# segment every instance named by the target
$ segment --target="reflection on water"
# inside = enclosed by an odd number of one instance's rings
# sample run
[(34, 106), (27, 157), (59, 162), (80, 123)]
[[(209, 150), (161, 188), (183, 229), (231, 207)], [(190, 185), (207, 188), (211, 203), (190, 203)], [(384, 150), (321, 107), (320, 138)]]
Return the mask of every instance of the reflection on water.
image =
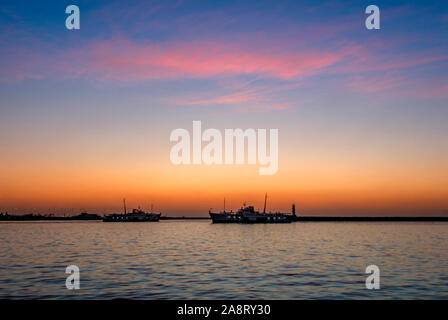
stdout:
[[(207, 221), (162, 221), (157, 223), (50, 222), (0, 223), (0, 298), (71, 298), (214, 299), (248, 299), (361, 298), (435, 298), (448, 299), (448, 223), (351, 223), (317, 222), (276, 225), (214, 225)], [(379, 265), (381, 272), (381, 290), (365, 290), (365, 267), (371, 264)], [(79, 266), (81, 273), (81, 289), (74, 291), (65, 288), (65, 268), (71, 264)]]

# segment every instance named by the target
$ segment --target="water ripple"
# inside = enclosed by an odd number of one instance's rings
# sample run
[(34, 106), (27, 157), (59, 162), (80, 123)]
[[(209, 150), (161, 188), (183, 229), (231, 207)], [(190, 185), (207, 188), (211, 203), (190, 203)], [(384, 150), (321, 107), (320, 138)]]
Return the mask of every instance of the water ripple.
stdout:
[[(285, 225), (214, 225), (207, 221), (162, 221), (158, 223), (112, 224), (93, 222), (47, 223), (0, 223), (0, 298), (29, 299), (102, 299), (125, 298), (156, 299), (382, 299), (448, 299), (448, 223), (296, 223)], [(381, 289), (376, 291), (366, 290), (364, 269), (372, 263), (381, 268)], [(65, 267), (70, 264), (76, 264), (81, 269), (81, 289), (73, 291), (65, 289)]]

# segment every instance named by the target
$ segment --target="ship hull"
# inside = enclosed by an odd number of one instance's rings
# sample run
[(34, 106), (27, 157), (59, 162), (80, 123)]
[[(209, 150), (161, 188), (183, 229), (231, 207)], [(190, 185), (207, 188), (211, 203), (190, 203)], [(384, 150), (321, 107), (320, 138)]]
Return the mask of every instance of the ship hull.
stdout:
[(273, 224), (286, 223), (290, 223), (291, 221), (287, 215), (258, 215), (254, 216), (246, 216), (243, 223), (249, 223), (247, 224), (258, 223), (266, 223)]
[(158, 222), (160, 218), (161, 214), (147, 214), (143, 216), (139, 215), (140, 216), (134, 216), (130, 214), (129, 215), (119, 214), (114, 214), (112, 215), (108, 215), (103, 218), (103, 222)]
[(234, 215), (236, 214), (217, 213), (211, 213), (212, 212), (209, 213), (213, 223), (242, 223), (242, 216)]
[(213, 213), (211, 212), (209, 213), (213, 223), (227, 223), (256, 224), (260, 224), (258, 223), (267, 224), (290, 223), (291, 220), (289, 215), (277, 214), (263, 214), (249, 215), (229, 213)]

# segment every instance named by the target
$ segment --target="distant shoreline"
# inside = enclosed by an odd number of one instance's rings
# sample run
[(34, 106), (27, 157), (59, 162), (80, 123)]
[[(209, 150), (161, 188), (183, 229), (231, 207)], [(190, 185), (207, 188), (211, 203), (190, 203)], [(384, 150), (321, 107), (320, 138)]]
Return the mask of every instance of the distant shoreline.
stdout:
[[(294, 222), (401, 222), (448, 222), (448, 217), (444, 216), (437, 217), (433, 216), (429, 217), (411, 217), (407, 216), (401, 217), (393, 216), (395, 217), (361, 217), (357, 216), (353, 217), (329, 216), (299, 216), (291, 220)], [(101, 221), (103, 217), (96, 215), (92, 215), (88, 217), (73, 216), (71, 217), (44, 216), (40, 215), (6, 215), (0, 216), (0, 221)], [(210, 217), (197, 217), (179, 216), (175, 217), (165, 216), (161, 216), (159, 220), (211, 220)]]
[(174, 217), (162, 216), (161, 215), (160, 220), (209, 220), (212, 218), (208, 217), (187, 217), (183, 216), (179, 217)]
[(448, 222), (448, 217), (414, 217), (405, 216), (403, 217), (358, 217), (360, 216), (354, 217), (340, 217), (334, 216), (336, 217), (324, 216), (299, 216), (292, 221), (300, 222), (300, 221), (304, 222), (311, 221), (309, 222), (327, 221), (331, 221), (336, 222), (340, 221), (342, 222), (346, 221), (357, 222), (355, 221), (364, 222), (391, 222), (400, 221), (407, 222), (405, 221), (412, 222), (423, 222), (427, 221), (442, 222)]

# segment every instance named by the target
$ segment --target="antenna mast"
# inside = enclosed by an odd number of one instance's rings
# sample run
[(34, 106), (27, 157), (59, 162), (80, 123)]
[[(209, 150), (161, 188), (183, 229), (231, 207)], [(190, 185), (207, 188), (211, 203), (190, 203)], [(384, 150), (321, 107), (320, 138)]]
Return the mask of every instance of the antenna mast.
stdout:
[(265, 195), (264, 207), (263, 214), (267, 213), (266, 212), (266, 206), (267, 196), (267, 192)]

